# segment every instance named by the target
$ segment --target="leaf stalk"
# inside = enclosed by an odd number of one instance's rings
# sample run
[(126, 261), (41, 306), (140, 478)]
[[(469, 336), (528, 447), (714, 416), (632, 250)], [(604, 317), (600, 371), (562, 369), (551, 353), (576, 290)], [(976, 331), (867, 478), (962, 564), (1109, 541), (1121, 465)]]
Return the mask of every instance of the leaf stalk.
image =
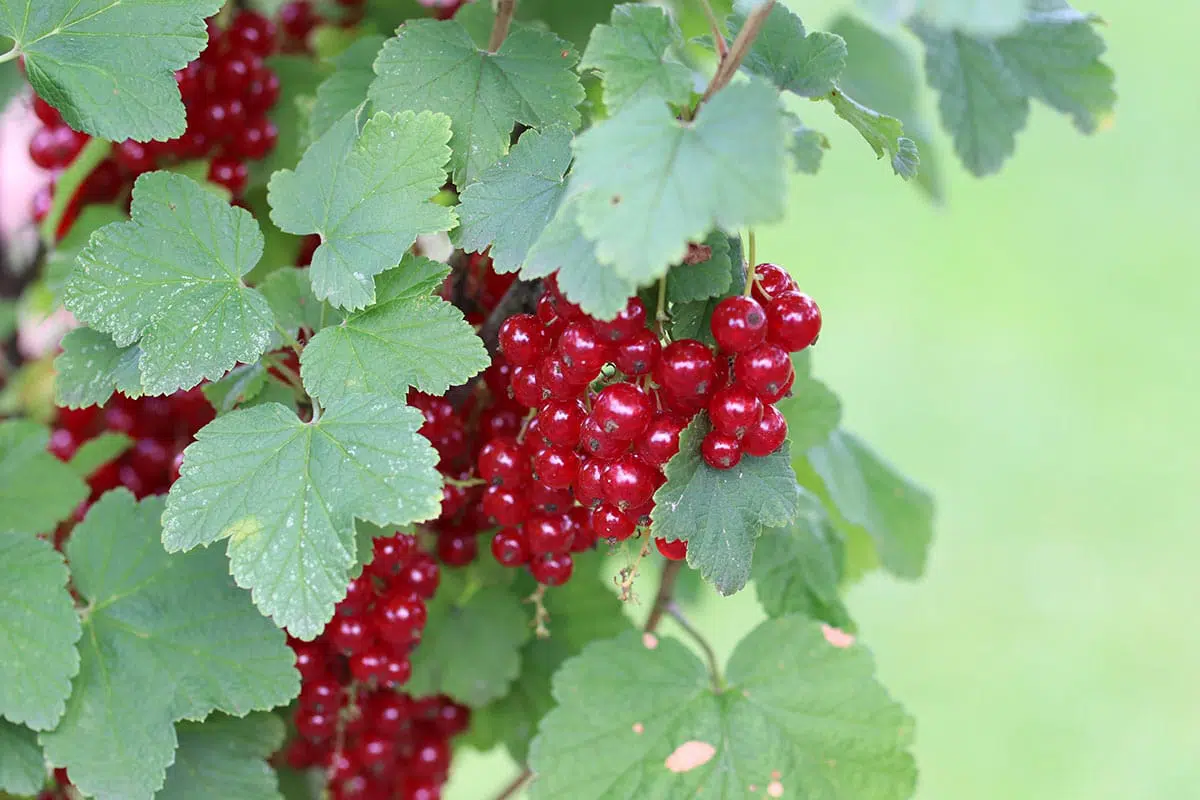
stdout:
[(517, 0), (498, 0), (496, 7), (496, 18), (489, 38), (488, 47), (489, 52), (494, 53), (498, 51), (508, 35), (517, 4)]
[(745, 24), (735, 39), (726, 56), (721, 61), (700, 102), (701, 106), (730, 82), (739, 69), (775, 5), (776, 0), (769, 0), (765, 4), (754, 10), (747, 18)]

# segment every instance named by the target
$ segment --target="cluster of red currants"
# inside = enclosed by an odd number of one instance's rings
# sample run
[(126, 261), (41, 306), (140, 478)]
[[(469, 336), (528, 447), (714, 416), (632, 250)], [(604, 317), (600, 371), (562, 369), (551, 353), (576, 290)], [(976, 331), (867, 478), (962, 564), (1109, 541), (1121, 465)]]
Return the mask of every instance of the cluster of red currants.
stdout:
[(448, 775), (452, 738), (467, 729), (471, 710), (443, 696), (415, 698), (399, 690), (411, 675), (410, 653), (419, 645), (427, 618), (426, 602), (438, 589), (440, 574), (438, 563), (419, 548), (416, 538), (405, 534), (376, 538), (372, 560), (354, 582), (322, 634), (312, 642), (290, 640), (303, 683), (293, 720), (298, 737), (288, 747), (283, 758), (294, 769), (322, 768), (333, 800), (368, 799), (436, 800)]

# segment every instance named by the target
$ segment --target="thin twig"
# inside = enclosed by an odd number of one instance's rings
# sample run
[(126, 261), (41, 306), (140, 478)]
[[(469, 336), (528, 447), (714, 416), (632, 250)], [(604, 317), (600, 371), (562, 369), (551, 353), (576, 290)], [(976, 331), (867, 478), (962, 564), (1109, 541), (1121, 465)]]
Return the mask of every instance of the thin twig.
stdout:
[(654, 603), (643, 629), (647, 633), (653, 633), (657, 628), (668, 608), (673, 602), (673, 592), (675, 584), (682, 569), (683, 561), (671, 561), (665, 566), (661, 575), (658, 589)]
[(528, 767), (524, 767), (522, 771), (496, 796), (495, 800), (510, 800), (517, 795), (532, 776), (532, 772)]
[(702, 104), (706, 102), (717, 92), (726, 86), (732, 79), (751, 49), (765, 22), (774, 7), (776, 0), (769, 0), (749, 14), (743, 27), (734, 41), (726, 57), (721, 61), (700, 102)]
[(719, 663), (716, 654), (709, 642), (692, 624), (675, 601), (668, 601), (666, 612), (698, 644), (704, 653), (708, 662), (714, 688), (718, 693), (724, 689)]
[[(494, 357), (499, 351), (498, 339), (500, 327), (511, 316), (521, 313), (532, 313), (536, 308), (536, 302), (542, 291), (541, 281), (515, 281), (492, 311), (481, 327), (479, 333), (489, 354)], [(460, 407), (473, 393), (481, 375), (477, 375), (466, 383), (451, 389), (446, 396), (455, 407)]]
[(719, 58), (722, 62), (728, 55), (728, 48), (720, 29), (720, 26), (709, 0), (699, 0), (711, 30), (713, 36), (714, 44), (717, 49)]
[(489, 38), (488, 47), (489, 52), (495, 53), (499, 50), (508, 34), (516, 8), (517, 0), (498, 0), (494, 24)]

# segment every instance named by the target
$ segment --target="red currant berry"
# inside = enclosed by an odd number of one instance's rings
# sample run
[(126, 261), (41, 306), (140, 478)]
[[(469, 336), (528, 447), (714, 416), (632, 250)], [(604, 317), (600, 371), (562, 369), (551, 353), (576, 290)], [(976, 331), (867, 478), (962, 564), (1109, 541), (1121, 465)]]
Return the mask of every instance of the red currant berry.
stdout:
[(373, 556), (367, 567), (368, 571), (386, 581), (398, 573), (403, 566), (418, 552), (417, 544), (415, 538), (409, 535), (399, 533), (393, 536), (376, 538), (373, 542)]
[(557, 350), (563, 361), (571, 370), (582, 373), (597, 370), (610, 360), (611, 351), (607, 343), (599, 337), (591, 325), (584, 321), (569, 324), (558, 339)]
[(57, 409), (57, 424), (61, 427), (65, 428), (81, 439), (88, 438), (88, 434), (92, 433), (100, 415), (101, 407), (94, 405), (76, 409), (61, 407)]
[(475, 534), (462, 531), (455, 531), (451, 532), (444, 532), (439, 535), (437, 543), (437, 553), (440, 560), (449, 567), (463, 567), (473, 562), (477, 554), (477, 539)]
[(708, 406), (709, 416), (715, 430), (740, 440), (750, 428), (758, 423), (763, 414), (763, 403), (753, 392), (739, 385), (734, 385), (717, 391), (710, 400)]
[(784, 415), (773, 405), (767, 405), (760, 421), (755, 425), (749, 428), (742, 440), (742, 449), (746, 454), (757, 457), (764, 457), (778, 450), (783, 444), (787, 438), (788, 428)]
[(537, 408), (544, 402), (548, 395), (542, 385), (538, 369), (533, 365), (522, 367), (515, 367), (512, 374), (510, 390), (512, 399), (522, 406), (529, 408)]
[(412, 701), (407, 695), (384, 691), (380, 691), (369, 696), (362, 707), (368, 730), (385, 736), (396, 737), (412, 717)]
[(551, 488), (558, 489), (566, 489), (571, 487), (577, 475), (580, 464), (580, 456), (572, 449), (559, 446), (551, 446), (539, 450), (533, 458), (533, 473), (536, 480)]
[(279, 133), (277, 125), (266, 117), (260, 117), (246, 123), (237, 133), (231, 144), (231, 148), (238, 157), (249, 160), (260, 160), (273, 151), (277, 143)]
[(281, 6), (278, 14), (279, 26), (286, 37), (297, 40), (305, 40), (319, 21), (308, 0), (293, 0)]
[(494, 438), (481, 449), (478, 459), (478, 475), (491, 485), (515, 489), (525, 484), (530, 476), (530, 467), (521, 445), (515, 438)]
[(721, 350), (731, 353), (740, 353), (762, 344), (766, 338), (768, 327), (767, 315), (762, 306), (753, 298), (741, 296), (733, 296), (725, 299), (718, 303), (712, 315), (710, 326), (713, 336)]
[(274, 107), (280, 97), (281, 89), (280, 79), (274, 71), (264, 68), (256, 79), (252, 81), (250, 85), (242, 97), (247, 113), (254, 115), (266, 113)]
[(113, 157), (121, 168), (133, 175), (137, 175), (154, 170), (156, 165), (155, 158), (151, 148), (146, 144), (129, 139), (117, 144), (114, 148)]
[(619, 439), (604, 431), (593, 417), (589, 417), (581, 427), (580, 449), (589, 457), (602, 460), (612, 460), (628, 449), (628, 441)]
[(661, 555), (665, 558), (672, 561), (681, 561), (685, 559), (687, 554), (687, 542), (683, 540), (668, 541), (660, 536), (655, 539), (656, 547)]
[(335, 617), (331, 623), (326, 627), (325, 635), (333, 646), (345, 654), (350, 655), (363, 652), (374, 643), (371, 631), (363, 620), (353, 617)]
[(86, 134), (76, 132), (64, 124), (54, 127), (43, 127), (36, 131), (30, 141), (29, 150), (30, 159), (35, 165), (44, 169), (56, 169), (68, 166), (76, 157), (86, 144), (89, 138)]
[(491, 543), (491, 551), (497, 562), (507, 567), (518, 567), (528, 562), (529, 553), (523, 537), (518, 530), (511, 529), (502, 529), (493, 536)]
[(66, 462), (72, 458), (78, 449), (79, 443), (71, 432), (67, 429), (59, 428), (52, 432), (47, 448), (49, 452), (61, 461)]
[(665, 412), (659, 412), (635, 444), (635, 451), (644, 461), (654, 466), (663, 466), (680, 450), (680, 435), (686, 424), (678, 418)]
[(569, 551), (572, 540), (572, 533), (569, 520), (563, 515), (550, 515), (536, 514), (524, 521), (522, 531), (530, 553), (535, 556), (553, 553), (563, 553)]
[(717, 374), (717, 360), (713, 352), (705, 345), (693, 339), (683, 339), (673, 342), (664, 349), (654, 374), (655, 381), (669, 392), (677, 396), (686, 398), (710, 395), (714, 388), (714, 379)]
[(238, 98), (231, 98), (222, 100), (214, 99), (200, 109), (199, 114), (195, 124), (200, 131), (214, 141), (219, 141), (230, 137), (245, 125), (247, 114), (245, 106), (242, 100)]
[(371, 734), (360, 739), (354, 750), (353, 758), (367, 768), (381, 767), (389, 764), (395, 757), (396, 744), (392, 738), (377, 734)]
[(789, 381), (793, 378), (793, 367), (787, 351), (777, 345), (766, 343), (738, 356), (734, 364), (735, 382), (762, 398), (781, 396), (780, 392), (785, 392)]
[(503, 526), (516, 526), (526, 517), (530, 509), (530, 505), (527, 497), (521, 489), (513, 490), (506, 487), (492, 486), (486, 489), (481, 500), (481, 508), (483, 513), (497, 524)]
[(623, 511), (643, 505), (649, 501), (658, 487), (661, 473), (638, 457), (632, 454), (623, 456), (609, 465), (605, 471), (602, 482), (605, 500)]
[(406, 589), (413, 592), (426, 599), (432, 598), (435, 593), (440, 582), (440, 570), (437, 562), (425, 553), (416, 553), (400, 572), (393, 585), (398, 589)]
[(662, 351), (662, 347), (657, 336), (648, 329), (644, 329), (617, 345), (614, 357), (614, 363), (621, 372), (628, 376), (638, 376), (651, 373), (658, 362)]
[(741, 446), (737, 439), (714, 430), (708, 433), (702, 442), (701, 451), (703, 458), (710, 467), (720, 470), (726, 470), (735, 467), (740, 461), (742, 453)]
[(625, 308), (611, 321), (593, 321), (592, 326), (597, 335), (603, 340), (615, 343), (627, 341), (644, 329), (646, 324), (647, 312), (645, 305), (639, 298), (633, 297), (628, 302)]
[(440, 703), (433, 723), (438, 732), (448, 738), (453, 737), (466, 731), (470, 727), (471, 709), (467, 706), (457, 703), (445, 696), (439, 696)]
[(262, 57), (247, 50), (236, 50), (225, 53), (217, 66), (213, 80), (215, 91), (220, 97), (240, 99), (247, 90), (251, 81), (257, 77), (263, 68)]
[(371, 620), (375, 629), (384, 640), (394, 645), (403, 645), (419, 640), (427, 620), (427, 610), (422, 598), (413, 593), (403, 592), (393, 592), (377, 602)]
[(821, 329), (821, 315), (818, 305), (807, 295), (796, 293), (787, 293), (774, 298), (768, 307), (769, 331), (769, 340), (791, 352), (797, 352), (806, 348), (816, 341)]
[(413, 754), (408, 765), (412, 774), (423, 777), (440, 776), (444, 775), (449, 767), (451, 755), (448, 743), (445, 739), (436, 737), (424, 737), (416, 743)]
[(652, 398), (641, 387), (631, 383), (617, 383), (604, 388), (596, 398), (590, 418), (608, 435), (620, 440), (628, 441), (633, 439), (647, 427), (653, 417), (655, 404)]
[(550, 514), (560, 514), (565, 512), (574, 505), (574, 499), (569, 489), (553, 489), (540, 483), (535, 483), (528, 489), (530, 500), (535, 509)]
[(601, 503), (603, 499), (602, 479), (607, 466), (607, 462), (594, 458), (587, 458), (582, 461), (573, 486), (575, 499), (585, 508), (592, 508)]
[(500, 328), (498, 336), (499, 346), (507, 361), (516, 366), (527, 366), (535, 363), (545, 355), (549, 347), (542, 323), (533, 314), (518, 314), (506, 319)]
[(401, 685), (407, 682), (411, 676), (412, 670), (411, 662), (408, 657), (392, 654), (387, 660), (384, 666), (384, 674), (380, 681), (381, 685), (390, 688)]
[(322, 645), (316, 642), (306, 642), (294, 640), (289, 643), (294, 652), (296, 668), (300, 675), (302, 684), (308, 684), (327, 675), (329, 667), (328, 654)]
[(239, 197), (245, 189), (248, 179), (248, 170), (244, 162), (228, 156), (219, 156), (212, 161), (209, 167), (207, 178), (210, 182), (221, 186), (229, 190), (234, 197)]
[(276, 28), (273, 22), (267, 17), (256, 12), (243, 10), (239, 12), (226, 32), (225, 37), (231, 47), (239, 46), (262, 57), (271, 55), (275, 47)]
[(624, 541), (632, 536), (636, 529), (636, 521), (611, 504), (604, 503), (594, 509), (591, 514), (591, 526), (597, 537), (618, 542)]
[(64, 122), (59, 112), (52, 106), (39, 96), (34, 95), (32, 108), (38, 119), (47, 127), (63, 126)]
[(345, 699), (343, 688), (339, 681), (328, 675), (323, 675), (316, 679), (308, 682), (302, 686), (299, 698), (300, 705), (306, 709), (331, 713), (336, 712), (343, 707)]
[(766, 306), (770, 300), (784, 293), (795, 289), (795, 283), (787, 271), (773, 263), (761, 263), (755, 267), (755, 279), (752, 294), (762, 305)]
[(569, 553), (556, 553), (534, 558), (530, 563), (529, 568), (531, 574), (538, 583), (548, 586), (559, 586), (565, 584), (571, 577), (573, 570), (573, 559)]
[(551, 401), (542, 407), (537, 416), (541, 433), (549, 443), (562, 447), (573, 448), (579, 443), (581, 427), (587, 416), (586, 407), (578, 400)]
[(586, 378), (582, 380), (572, 373), (561, 356), (553, 355), (542, 360), (538, 367), (538, 379), (543, 391), (550, 398), (560, 401), (566, 401), (576, 398), (583, 390), (589, 382)]
[(337, 714), (317, 711), (310, 711), (300, 707), (296, 712), (294, 718), (294, 724), (298, 734), (311, 741), (323, 741), (333, 736), (337, 728)]

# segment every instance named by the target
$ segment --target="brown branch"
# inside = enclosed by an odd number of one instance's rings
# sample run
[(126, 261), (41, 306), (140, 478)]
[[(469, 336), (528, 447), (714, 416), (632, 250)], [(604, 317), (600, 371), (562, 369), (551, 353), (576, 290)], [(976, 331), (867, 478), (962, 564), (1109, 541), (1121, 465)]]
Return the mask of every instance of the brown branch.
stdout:
[(769, 0), (749, 14), (743, 27), (734, 41), (726, 57), (721, 61), (699, 104), (706, 102), (731, 81), (751, 49), (764, 24), (774, 7), (776, 0)]
[[(518, 281), (512, 284), (484, 322), (478, 334), (483, 341), (489, 354), (494, 358), (499, 350), (498, 337), (500, 328), (504, 321), (515, 314), (524, 313), (532, 313), (536, 308), (537, 300), (542, 291), (541, 281)], [(482, 375), (478, 375), (464, 384), (453, 388), (448, 392), (447, 397), (455, 407), (460, 407), (473, 392)]]
[(722, 61), (728, 56), (728, 50), (727, 45), (721, 31), (720, 26), (709, 0), (699, 0), (713, 36), (714, 42), (720, 61)]
[(493, 53), (497, 52), (507, 37), (516, 8), (517, 0), (498, 0), (495, 21), (488, 41), (488, 50)]
[(496, 796), (495, 800), (510, 800), (518, 795), (524, 786), (533, 775), (532, 771), (528, 767), (524, 767), (522, 771)]
[(655, 600), (643, 629), (647, 633), (653, 633), (657, 628), (663, 617), (674, 603), (673, 595), (674, 587), (684, 563), (680, 561), (669, 561), (663, 570)]

